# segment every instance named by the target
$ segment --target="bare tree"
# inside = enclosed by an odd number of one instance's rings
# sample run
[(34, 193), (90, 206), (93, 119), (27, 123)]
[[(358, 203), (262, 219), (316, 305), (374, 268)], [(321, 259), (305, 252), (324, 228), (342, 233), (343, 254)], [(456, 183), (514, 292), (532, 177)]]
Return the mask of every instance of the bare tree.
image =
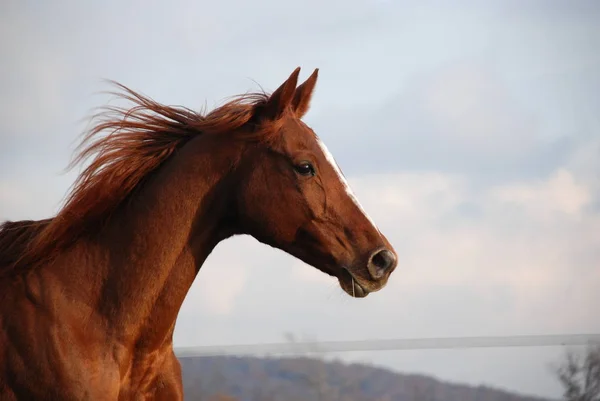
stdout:
[(575, 354), (572, 352), (568, 352), (564, 362), (556, 371), (558, 377), (564, 389), (563, 400), (570, 401), (600, 401), (600, 343), (589, 347), (583, 357)]

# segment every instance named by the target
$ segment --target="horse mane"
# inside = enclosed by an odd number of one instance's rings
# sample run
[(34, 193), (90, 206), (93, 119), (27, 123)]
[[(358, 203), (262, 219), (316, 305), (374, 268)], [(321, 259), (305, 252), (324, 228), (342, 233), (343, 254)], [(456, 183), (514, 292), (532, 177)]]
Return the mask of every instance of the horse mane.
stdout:
[(0, 225), (0, 267), (4, 267), (14, 265), (27, 248), (30, 243), (51, 221), (51, 219), (39, 220), (41, 221), (26, 220), (13, 222), (7, 221)]
[(135, 189), (141, 185), (146, 177), (160, 166), (179, 148), (196, 135), (217, 134), (235, 131), (247, 124), (252, 124), (252, 129), (238, 132), (246, 139), (268, 140), (271, 133), (276, 132), (276, 123), (255, 119), (256, 111), (267, 104), (269, 97), (266, 93), (253, 93), (237, 96), (232, 100), (204, 115), (182, 106), (169, 106), (161, 104), (116, 82), (110, 81), (123, 91), (109, 92), (134, 104), (131, 108), (105, 106), (91, 118), (100, 120), (85, 134), (68, 169), (93, 156), (93, 160), (77, 178), (62, 208), (54, 218), (37, 221), (6, 222), (0, 226), (0, 270), (26, 266), (30, 268), (53, 257), (57, 252), (75, 241), (107, 218)]

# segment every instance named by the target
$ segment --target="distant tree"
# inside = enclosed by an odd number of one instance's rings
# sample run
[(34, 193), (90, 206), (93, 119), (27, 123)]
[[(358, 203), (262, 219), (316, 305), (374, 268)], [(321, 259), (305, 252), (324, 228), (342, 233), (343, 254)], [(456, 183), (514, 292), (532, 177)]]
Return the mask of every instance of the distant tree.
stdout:
[(427, 389), (423, 384), (417, 381), (411, 386), (412, 390), (412, 394), (411, 401), (434, 401), (433, 391), (431, 389)]
[(588, 347), (583, 357), (570, 352), (567, 353), (565, 360), (562, 364), (556, 371), (558, 377), (564, 389), (563, 398), (567, 401), (600, 401), (600, 344)]
[(269, 387), (269, 378), (267, 373), (261, 365), (255, 361), (251, 361), (249, 365), (248, 370), (248, 376), (253, 384), (251, 391), (251, 395), (249, 399), (253, 401), (275, 401), (275, 395), (273, 394), (273, 390)]
[(313, 399), (316, 401), (361, 401), (363, 398), (361, 387), (361, 381), (356, 377), (337, 375), (335, 369), (331, 369), (330, 361), (325, 358), (325, 352), (321, 348), (316, 338), (304, 334), (300, 340), (292, 333), (285, 333), (284, 337), (296, 355), (304, 356), (305, 360), (297, 359), (300, 364), (295, 364), (298, 369), (294, 369), (299, 376), (298, 377), (313, 393)]
[(290, 346), (294, 348), (296, 353), (308, 357), (312, 357), (313, 361), (308, 361), (304, 364), (308, 369), (300, 375), (305, 384), (312, 388), (315, 394), (315, 401), (334, 401), (334, 397), (328, 382), (327, 371), (327, 367), (323, 359), (322, 351), (319, 348), (316, 341), (308, 336), (303, 336), (305, 341), (312, 341), (312, 344), (307, 347), (301, 347), (296, 340), (296, 336), (292, 333), (285, 333), (284, 337)]

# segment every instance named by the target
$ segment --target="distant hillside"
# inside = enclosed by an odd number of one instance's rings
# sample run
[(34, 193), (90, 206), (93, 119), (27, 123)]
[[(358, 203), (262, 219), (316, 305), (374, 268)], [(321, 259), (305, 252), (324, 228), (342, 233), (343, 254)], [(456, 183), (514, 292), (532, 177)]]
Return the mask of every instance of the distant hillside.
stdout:
[[(541, 398), (524, 396), (482, 386), (477, 387), (446, 383), (426, 376), (418, 375), (399, 374), (382, 368), (359, 364), (346, 364), (339, 362), (324, 362), (320, 360), (305, 358), (207, 357), (194, 357), (192, 358), (180, 358), (184, 377), (185, 399), (192, 401), (230, 400), (249, 401), (426, 401), (548, 401)], [(227, 395), (233, 398), (212, 398), (217, 394)]]

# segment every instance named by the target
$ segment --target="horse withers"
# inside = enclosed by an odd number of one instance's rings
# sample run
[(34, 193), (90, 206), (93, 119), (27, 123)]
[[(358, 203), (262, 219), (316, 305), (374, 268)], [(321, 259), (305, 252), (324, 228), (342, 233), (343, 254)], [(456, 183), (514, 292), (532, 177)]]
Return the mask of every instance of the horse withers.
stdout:
[(183, 396), (180, 365), (173, 351), (173, 333), (178, 312), (201, 266), (218, 243), (234, 235), (249, 234), (262, 243), (281, 249), (338, 280), (343, 291), (354, 297), (363, 297), (384, 287), (396, 266), (398, 257), (389, 242), (363, 210), (329, 151), (313, 131), (301, 120), (307, 111), (318, 76), (318, 69), (298, 87), (299, 68), (274, 92), (243, 95), (204, 115), (183, 107), (166, 106), (118, 84), (119, 94), (134, 105), (130, 108), (107, 107), (93, 127), (84, 137), (74, 163), (93, 157), (91, 163), (81, 172), (63, 207), (55, 217), (37, 221), (5, 222), (0, 229), (0, 400), (182, 400)]

